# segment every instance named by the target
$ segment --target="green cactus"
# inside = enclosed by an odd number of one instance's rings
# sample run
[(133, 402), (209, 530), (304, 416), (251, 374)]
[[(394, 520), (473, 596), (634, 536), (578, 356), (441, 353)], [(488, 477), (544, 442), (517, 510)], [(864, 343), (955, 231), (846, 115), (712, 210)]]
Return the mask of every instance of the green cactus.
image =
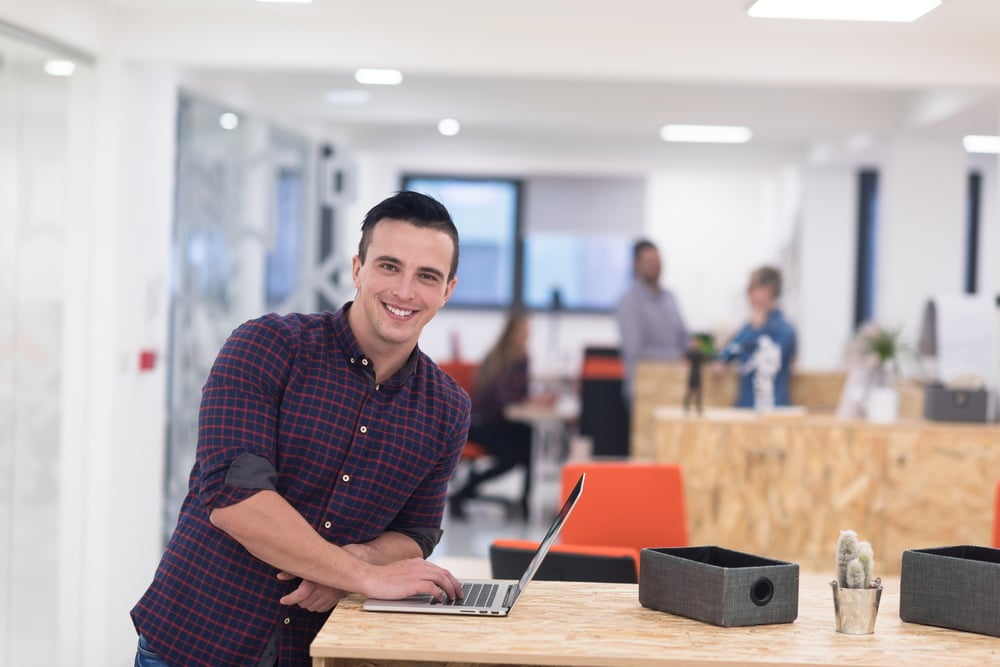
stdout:
[(836, 556), (837, 581), (841, 588), (868, 588), (871, 584), (874, 561), (873, 550), (869, 542), (858, 542), (856, 531), (851, 530), (842, 531), (837, 541)]

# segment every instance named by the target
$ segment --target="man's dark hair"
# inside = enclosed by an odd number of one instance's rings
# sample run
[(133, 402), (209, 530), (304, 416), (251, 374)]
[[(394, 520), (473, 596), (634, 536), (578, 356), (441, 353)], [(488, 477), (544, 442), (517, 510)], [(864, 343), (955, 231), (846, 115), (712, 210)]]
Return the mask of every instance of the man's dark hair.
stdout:
[(657, 248), (655, 244), (647, 239), (638, 239), (633, 246), (633, 265), (637, 262), (640, 255), (644, 250), (649, 249), (657, 250)]
[(751, 273), (751, 285), (756, 286), (770, 286), (772, 289), (772, 294), (774, 298), (778, 298), (781, 294), (782, 290), (782, 276), (780, 270), (772, 266), (762, 266)]
[(431, 197), (414, 191), (399, 191), (376, 205), (368, 211), (361, 225), (362, 234), (357, 254), (363, 265), (373, 232), (379, 222), (385, 219), (401, 220), (417, 227), (433, 229), (447, 234), (453, 242), (453, 255), (448, 280), (453, 279), (457, 272), (459, 257), (459, 239), (457, 229), (444, 205)]

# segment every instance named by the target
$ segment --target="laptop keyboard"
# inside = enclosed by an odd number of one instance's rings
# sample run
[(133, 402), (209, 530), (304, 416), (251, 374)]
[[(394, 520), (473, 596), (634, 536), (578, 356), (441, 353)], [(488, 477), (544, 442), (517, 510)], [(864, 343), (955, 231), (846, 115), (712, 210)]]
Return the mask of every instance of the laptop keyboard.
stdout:
[(489, 584), (477, 583), (475, 584), (465, 583), (462, 585), (463, 597), (460, 599), (454, 599), (450, 598), (442, 602), (432, 598), (431, 604), (440, 604), (448, 606), (463, 606), (472, 607), (491, 606), (501, 585), (497, 584)]

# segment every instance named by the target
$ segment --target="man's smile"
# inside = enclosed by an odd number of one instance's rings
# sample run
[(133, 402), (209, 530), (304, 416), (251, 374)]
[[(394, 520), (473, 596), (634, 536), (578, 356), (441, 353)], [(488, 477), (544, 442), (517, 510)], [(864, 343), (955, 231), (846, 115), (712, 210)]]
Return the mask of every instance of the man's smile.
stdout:
[(397, 317), (408, 317), (414, 313), (414, 310), (409, 310), (398, 308), (392, 306), (387, 303), (384, 303), (385, 308), (393, 315)]

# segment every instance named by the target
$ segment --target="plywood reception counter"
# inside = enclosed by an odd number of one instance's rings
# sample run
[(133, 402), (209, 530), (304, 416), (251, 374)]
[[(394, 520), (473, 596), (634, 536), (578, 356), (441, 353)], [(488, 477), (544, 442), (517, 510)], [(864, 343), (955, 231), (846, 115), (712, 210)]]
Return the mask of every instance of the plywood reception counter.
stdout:
[(844, 635), (835, 632), (832, 596), (828, 576), (806, 573), (800, 578), (798, 619), (790, 624), (726, 628), (640, 607), (636, 585), (535, 581), (527, 588), (522, 599), (508, 617), (451, 618), (426, 615), (375, 613), (360, 610), (361, 597), (352, 595), (339, 604), (311, 646), (314, 667), (401, 667), (405, 665), (543, 665), (639, 667), (715, 667), (745, 665), (785, 667), (810, 665), (978, 667), (1000, 661), (1000, 638), (901, 622), (898, 613), (898, 579), (887, 577), (874, 635)]
[(634, 452), (636, 457), (682, 463), (691, 544), (713, 544), (797, 563), (810, 570), (829, 570), (835, 542), (841, 529), (853, 529), (874, 545), (879, 571), (898, 574), (904, 549), (963, 544), (991, 545), (994, 491), (1000, 478), (1000, 425), (948, 423), (909, 419), (886, 425), (857, 421), (842, 421), (827, 415), (776, 413), (770, 416), (724, 408), (708, 409), (702, 417), (687, 416), (677, 407), (664, 407), (653, 410), (653, 439), (645, 451)]

